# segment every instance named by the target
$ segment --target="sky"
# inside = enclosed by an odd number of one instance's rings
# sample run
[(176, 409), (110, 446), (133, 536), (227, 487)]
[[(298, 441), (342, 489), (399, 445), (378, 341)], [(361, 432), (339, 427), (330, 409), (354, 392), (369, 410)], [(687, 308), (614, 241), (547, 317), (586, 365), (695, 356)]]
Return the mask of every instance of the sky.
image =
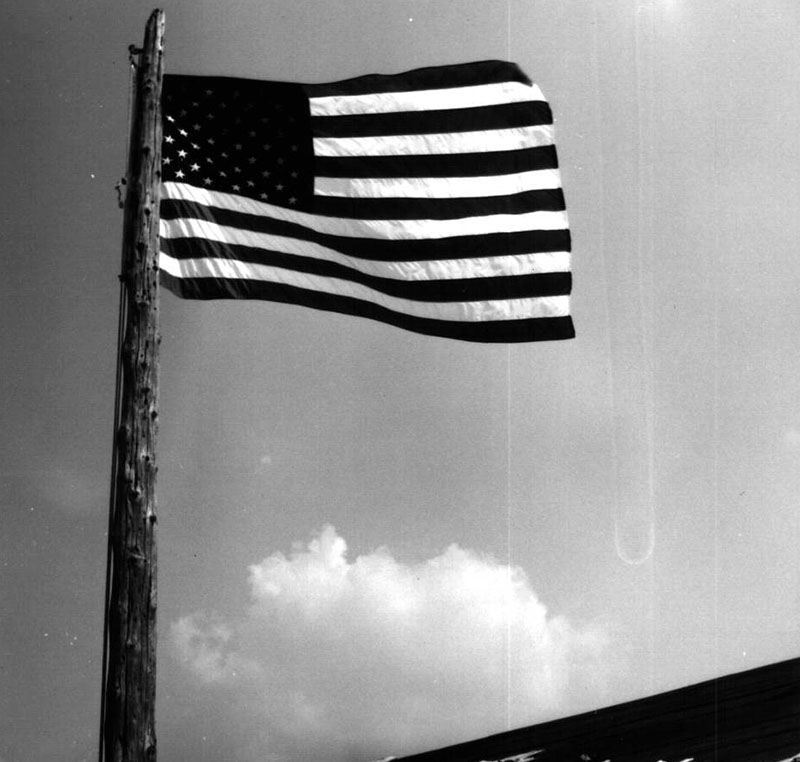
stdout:
[[(366, 320), (271, 303), (190, 302), (162, 293), (158, 508), (159, 548), (157, 728), (160, 758), (166, 762), (360, 762), (421, 751), (604, 706), (797, 656), (800, 639), (800, 402), (798, 396), (800, 177), (798, 7), (794, 0), (214, 0), (165, 2), (167, 71), (311, 82), (493, 58), (517, 61), (550, 100), (572, 232), (576, 340), (491, 347), (421, 336)], [(115, 186), (124, 173), (129, 91), (128, 44), (140, 44), (151, 6), (137, 2), (11, 0), (2, 44), (2, 222), (0, 468), (0, 762), (79, 762), (96, 758), (121, 226)]]

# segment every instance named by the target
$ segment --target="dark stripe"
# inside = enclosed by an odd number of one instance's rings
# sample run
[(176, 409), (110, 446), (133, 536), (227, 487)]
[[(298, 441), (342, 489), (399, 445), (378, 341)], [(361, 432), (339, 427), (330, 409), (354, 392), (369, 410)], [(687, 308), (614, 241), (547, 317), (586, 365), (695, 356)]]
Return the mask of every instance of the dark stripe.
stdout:
[(373, 74), (337, 82), (303, 86), (309, 97), (322, 97), (340, 95), (355, 95), (382, 92), (394, 92), (433, 89), (498, 83), (515, 81), (530, 85), (531, 81), (515, 63), (491, 60), (463, 64), (422, 68), (399, 74), (387, 75)]
[(177, 259), (206, 258), (219, 258), (277, 267), (322, 277), (339, 279), (361, 284), (393, 297), (424, 302), (462, 302), (567, 295), (571, 289), (571, 274), (567, 272), (517, 275), (498, 277), (451, 279), (428, 281), (410, 281), (374, 276), (338, 263), (271, 250), (193, 238), (163, 239), (161, 249)]
[(252, 299), (286, 303), (372, 319), (421, 334), (483, 343), (506, 343), (569, 339), (575, 336), (572, 318), (566, 317), (478, 322), (458, 322), (416, 317), (394, 312), (383, 307), (349, 297), (328, 294), (286, 285), (242, 280), (205, 278), (189, 279), (177, 279), (162, 270), (161, 282), (164, 287), (181, 297), (195, 299)]
[(398, 220), (421, 219), (459, 219), (498, 214), (521, 214), (539, 211), (562, 211), (566, 208), (562, 189), (528, 191), (512, 195), (465, 198), (361, 198), (314, 196), (310, 212), (326, 216), (359, 219), (394, 219)]
[(379, 136), (469, 132), (481, 130), (492, 130), (552, 124), (553, 120), (549, 105), (544, 101), (518, 102), (471, 108), (434, 110), (335, 116), (311, 116), (312, 135), (316, 138), (353, 138)]
[(478, 153), (406, 156), (399, 162), (396, 156), (356, 157), (314, 157), (314, 174), (319, 177), (379, 178), (384, 177), (471, 177), (507, 174), (526, 171), (558, 168), (557, 152), (554, 145), (516, 150)]
[(401, 240), (368, 239), (319, 233), (297, 224), (277, 220), (267, 217), (214, 208), (187, 201), (163, 199), (160, 206), (161, 218), (167, 220), (182, 218), (204, 220), (225, 226), (251, 231), (292, 237), (326, 246), (349, 256), (380, 261), (415, 261), (509, 255), (555, 251), (569, 251), (571, 247), (570, 233), (567, 229), (459, 236), (439, 239)]
[[(214, 76), (172, 74), (164, 74), (162, 93), (162, 100), (166, 105), (174, 100), (179, 104), (196, 99), (202, 102), (211, 102), (215, 104), (223, 98), (230, 99), (227, 104), (233, 108), (236, 103), (243, 103), (249, 100), (262, 101), (268, 99), (272, 103), (290, 104), (295, 107), (307, 100), (302, 84), (276, 81)], [(207, 94), (207, 90), (213, 90), (214, 94)], [(233, 113), (231, 120), (237, 115)], [(306, 103), (304, 109), (308, 108)]]

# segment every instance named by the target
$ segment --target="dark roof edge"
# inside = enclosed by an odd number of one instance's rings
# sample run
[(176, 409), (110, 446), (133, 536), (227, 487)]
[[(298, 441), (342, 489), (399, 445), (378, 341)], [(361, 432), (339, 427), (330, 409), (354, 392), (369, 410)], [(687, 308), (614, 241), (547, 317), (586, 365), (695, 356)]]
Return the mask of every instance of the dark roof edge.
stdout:
[(693, 757), (698, 762), (706, 755), (720, 762), (747, 762), (754, 759), (776, 762), (800, 753), (800, 657), (705, 681), (652, 696), (447, 747), (401, 758), (396, 762), (479, 762), (503, 759), (542, 749), (536, 761), (590, 758), (615, 762), (631, 762)]

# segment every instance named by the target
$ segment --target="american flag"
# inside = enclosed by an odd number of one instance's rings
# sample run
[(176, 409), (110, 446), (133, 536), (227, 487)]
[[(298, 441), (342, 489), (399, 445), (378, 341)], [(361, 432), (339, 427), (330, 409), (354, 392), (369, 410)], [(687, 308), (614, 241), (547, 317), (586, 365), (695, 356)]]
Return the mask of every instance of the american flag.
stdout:
[(553, 136), (552, 114), (538, 87), (514, 64), (500, 61), (420, 69), (397, 75), (372, 75), (330, 84), (305, 85), (220, 77), (164, 76), (160, 271), (163, 285), (181, 297), (201, 299), (263, 299), (367, 317), (420, 333), (480, 342), (517, 342), (571, 338), (575, 335), (570, 314), (570, 237)]

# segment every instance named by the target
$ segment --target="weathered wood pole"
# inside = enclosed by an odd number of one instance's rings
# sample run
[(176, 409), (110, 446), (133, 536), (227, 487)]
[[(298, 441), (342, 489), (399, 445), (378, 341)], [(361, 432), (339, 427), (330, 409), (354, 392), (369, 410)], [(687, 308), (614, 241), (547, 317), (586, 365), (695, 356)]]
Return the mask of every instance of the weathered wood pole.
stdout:
[(135, 106), (130, 148), (130, 172), (125, 205), (122, 278), (126, 305), (126, 318), (122, 358), (122, 394), (117, 442), (116, 498), (111, 519), (111, 587), (108, 617), (108, 670), (104, 705), (103, 742), (106, 762), (153, 762), (156, 758), (155, 713), (156, 644), (156, 460), (158, 347), (160, 340), (158, 324), (158, 232), (162, 134), (160, 104), (163, 63), (164, 12), (156, 9), (148, 19), (137, 71)]

